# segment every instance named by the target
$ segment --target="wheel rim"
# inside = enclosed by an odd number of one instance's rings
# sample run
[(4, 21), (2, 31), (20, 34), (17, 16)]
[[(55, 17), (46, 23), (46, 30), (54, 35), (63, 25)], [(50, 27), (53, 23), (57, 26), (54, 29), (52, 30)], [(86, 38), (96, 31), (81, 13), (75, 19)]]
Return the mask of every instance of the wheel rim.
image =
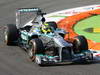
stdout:
[(78, 39), (75, 39), (73, 43), (74, 45), (74, 49), (75, 53), (79, 53), (80, 51), (79, 44), (80, 46), (80, 44)]
[(29, 45), (30, 47), (28, 51), (28, 54), (32, 61), (36, 60), (35, 59), (35, 43), (34, 42), (30, 42)]
[(32, 57), (33, 55), (32, 50), (29, 50), (29, 56)]
[(6, 43), (8, 43), (8, 38), (7, 31), (9, 30), (5, 29), (5, 33), (4, 31), (5, 38), (4, 38)]

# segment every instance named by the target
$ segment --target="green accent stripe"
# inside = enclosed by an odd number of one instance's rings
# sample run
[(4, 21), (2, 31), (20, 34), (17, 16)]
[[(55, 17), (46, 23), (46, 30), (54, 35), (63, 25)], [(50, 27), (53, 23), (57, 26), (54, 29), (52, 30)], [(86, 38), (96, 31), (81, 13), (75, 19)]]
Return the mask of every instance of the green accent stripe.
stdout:
[(84, 30), (94, 28), (100, 28), (100, 15), (97, 15), (90, 17), (79, 22), (75, 25), (74, 30), (75, 32), (81, 35), (87, 36), (85, 37), (96, 42), (100, 42), (100, 33), (88, 32)]

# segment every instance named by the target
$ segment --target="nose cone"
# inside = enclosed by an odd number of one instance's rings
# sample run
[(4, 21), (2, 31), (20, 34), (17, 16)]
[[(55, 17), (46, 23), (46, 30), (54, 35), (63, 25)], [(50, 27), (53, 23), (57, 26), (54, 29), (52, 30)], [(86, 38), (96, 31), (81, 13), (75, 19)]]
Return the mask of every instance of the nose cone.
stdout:
[(72, 47), (72, 44), (67, 42), (60, 36), (57, 36), (53, 38), (56, 44), (61, 47)]

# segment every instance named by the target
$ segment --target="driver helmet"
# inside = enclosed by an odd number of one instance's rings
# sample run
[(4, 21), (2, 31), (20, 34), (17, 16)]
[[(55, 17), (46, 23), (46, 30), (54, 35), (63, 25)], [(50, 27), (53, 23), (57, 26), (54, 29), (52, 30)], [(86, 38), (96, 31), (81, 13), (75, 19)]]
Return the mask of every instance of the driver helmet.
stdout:
[(44, 33), (48, 33), (52, 32), (52, 30), (48, 23), (44, 23), (42, 26), (42, 32)]

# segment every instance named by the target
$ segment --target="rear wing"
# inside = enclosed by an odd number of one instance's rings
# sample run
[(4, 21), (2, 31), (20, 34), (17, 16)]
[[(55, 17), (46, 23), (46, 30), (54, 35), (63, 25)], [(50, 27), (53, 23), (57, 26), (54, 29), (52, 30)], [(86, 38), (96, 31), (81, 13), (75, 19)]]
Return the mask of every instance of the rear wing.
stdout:
[(18, 8), (17, 11), (18, 12), (22, 13), (33, 12), (41, 12), (41, 9), (39, 8)]
[(43, 16), (43, 15), (47, 13), (43, 13), (40, 8), (36, 7), (34, 8), (18, 8), (16, 11), (16, 24), (17, 28), (20, 28), (21, 27), (20, 23), (21, 25), (21, 19), (20, 21), (21, 15), (21, 14), (28, 13), (36, 13), (34, 14)]

